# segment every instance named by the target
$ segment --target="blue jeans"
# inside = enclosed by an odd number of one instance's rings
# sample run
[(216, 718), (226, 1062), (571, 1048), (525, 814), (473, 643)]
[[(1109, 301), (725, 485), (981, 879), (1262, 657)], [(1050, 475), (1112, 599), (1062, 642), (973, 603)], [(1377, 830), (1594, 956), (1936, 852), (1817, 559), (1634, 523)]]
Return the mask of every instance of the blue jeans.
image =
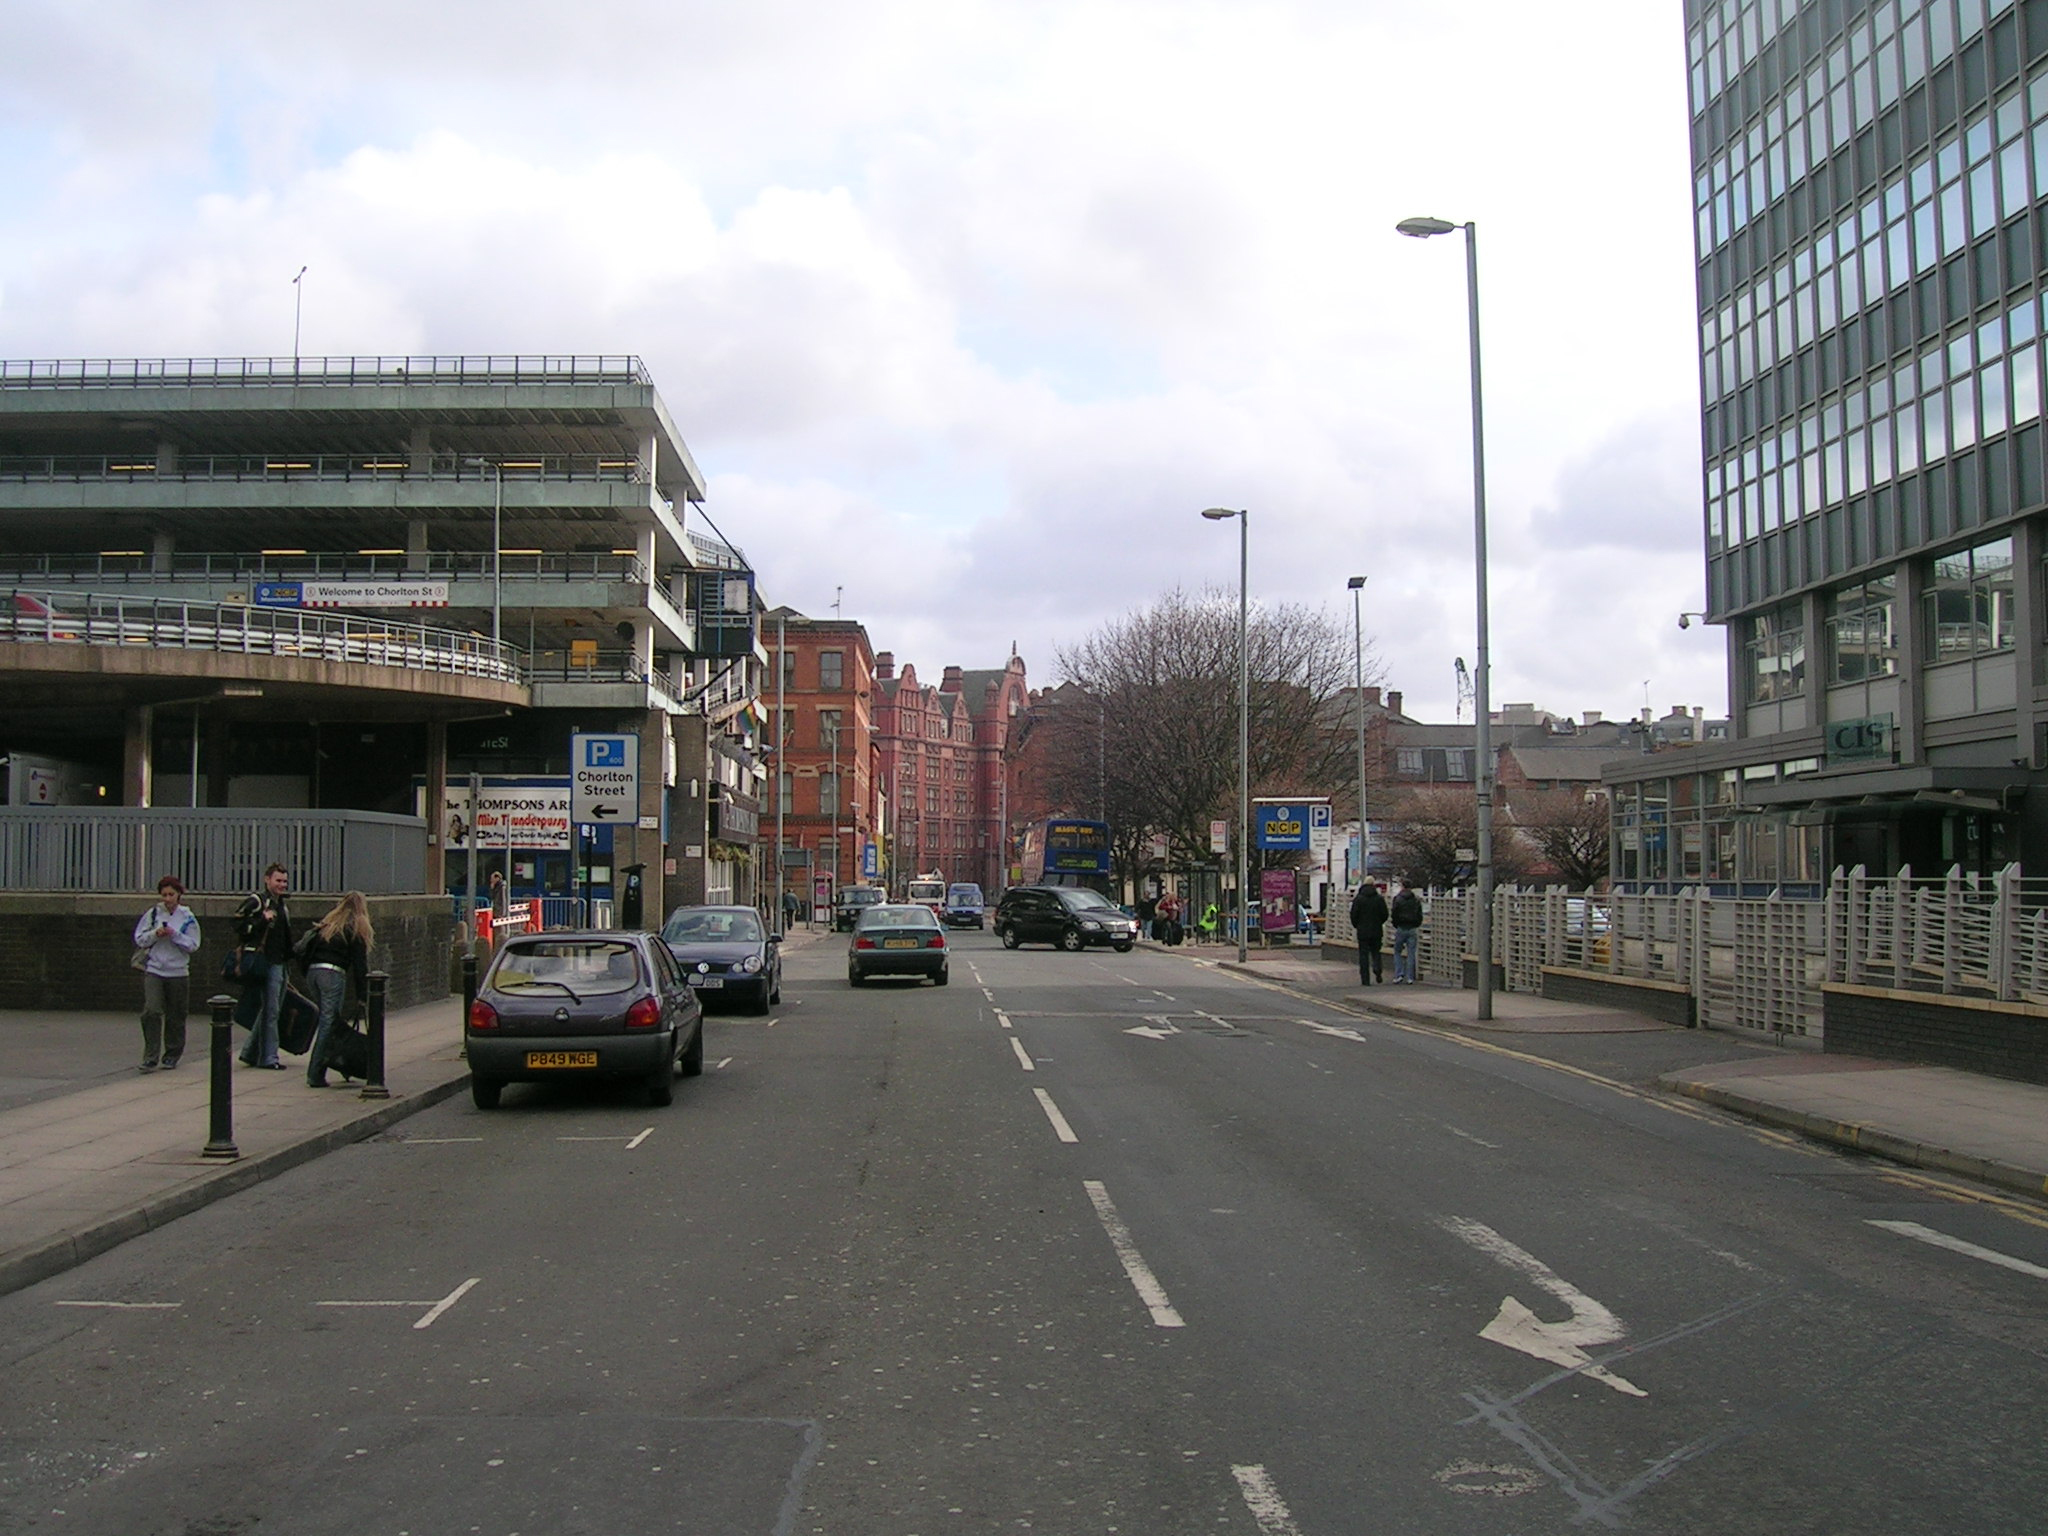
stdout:
[(346, 991), (347, 978), (343, 970), (327, 965), (320, 965), (308, 969), (307, 977), (319, 1009), (315, 1035), (307, 1055), (307, 1081), (310, 1086), (324, 1086), (326, 1081), (326, 1053), (329, 1036), (340, 1015)]
[(1395, 981), (1414, 983), (1417, 979), (1417, 965), (1419, 928), (1397, 926), (1393, 929)]
[(277, 1022), (289, 966), (273, 962), (265, 975), (261, 1007), (240, 1057), (244, 1064), (255, 1066), (278, 1066), (278, 1041)]

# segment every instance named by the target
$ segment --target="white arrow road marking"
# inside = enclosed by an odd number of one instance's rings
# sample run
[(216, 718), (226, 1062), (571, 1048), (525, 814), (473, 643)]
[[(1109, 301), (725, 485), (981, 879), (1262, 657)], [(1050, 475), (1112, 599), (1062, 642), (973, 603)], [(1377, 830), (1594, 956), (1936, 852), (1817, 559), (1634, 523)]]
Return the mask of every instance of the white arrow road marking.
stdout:
[(1234, 1465), (1231, 1470), (1239, 1485), (1246, 1504), (1263, 1536), (1301, 1536), (1300, 1527), (1296, 1524), (1288, 1507), (1276, 1489), (1264, 1465)]
[(2048, 1268), (1974, 1244), (1916, 1223), (1886, 1220), (1871, 1220), (1868, 1224), (2032, 1277), (2048, 1279)]
[(1071, 1126), (1047, 1092), (1041, 1088), (1033, 1088), (1033, 1092), (1049, 1120), (1057, 1137), (1062, 1143), (1074, 1144), (1079, 1141)]
[(1127, 1227), (1108, 1196), (1105, 1185), (1099, 1181), (1084, 1181), (1084, 1187), (1121, 1263), (1156, 1325), (1169, 1328), (1184, 1327), (1184, 1321), (1171, 1304), (1162, 1287), (1139, 1253)]
[(1568, 1306), (1571, 1316), (1561, 1323), (1545, 1322), (1512, 1296), (1504, 1299), (1495, 1318), (1481, 1332), (1480, 1337), (1578, 1372), (1629, 1396), (1646, 1397), (1647, 1393), (1626, 1380), (1592, 1364), (1586, 1349), (1625, 1338), (1627, 1329), (1609, 1309), (1583, 1294), (1530, 1254), (1482, 1223), (1459, 1216), (1441, 1219), (1441, 1226)]
[(1346, 1027), (1329, 1025), (1309, 1020), (1300, 1020), (1306, 1027), (1319, 1033), (1345, 1039), (1359, 1043), (1366, 1043), (1366, 1037), (1354, 1029)]
[(1170, 1024), (1156, 1025), (1150, 1024), (1128, 1028), (1122, 1032), (1156, 1040), (1162, 1040), (1182, 1032)]

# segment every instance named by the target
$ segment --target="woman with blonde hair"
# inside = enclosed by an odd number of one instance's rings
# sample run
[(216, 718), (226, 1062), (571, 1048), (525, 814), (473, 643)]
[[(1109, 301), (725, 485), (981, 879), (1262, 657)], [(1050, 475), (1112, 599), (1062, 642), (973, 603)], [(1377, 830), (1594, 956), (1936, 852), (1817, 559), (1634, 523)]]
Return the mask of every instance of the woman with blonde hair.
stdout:
[(321, 1088), (327, 1086), (326, 1070), (329, 1041), (342, 1010), (348, 984), (352, 979), (359, 999), (367, 997), (368, 953), (375, 936), (363, 892), (350, 890), (308, 931), (300, 954), (319, 1009), (316, 1033), (308, 1053), (307, 1086)]

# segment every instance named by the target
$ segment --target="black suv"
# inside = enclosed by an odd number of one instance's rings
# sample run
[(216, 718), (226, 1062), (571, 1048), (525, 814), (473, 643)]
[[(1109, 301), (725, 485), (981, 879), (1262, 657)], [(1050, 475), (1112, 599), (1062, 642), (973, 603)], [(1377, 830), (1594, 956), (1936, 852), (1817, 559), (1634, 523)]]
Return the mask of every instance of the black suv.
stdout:
[(1026, 942), (1052, 943), (1071, 952), (1093, 945), (1112, 945), (1119, 953), (1132, 950), (1138, 933), (1135, 921), (1096, 891), (1079, 887), (1021, 886), (1004, 891), (996, 910), (993, 927), (1006, 948), (1013, 949)]

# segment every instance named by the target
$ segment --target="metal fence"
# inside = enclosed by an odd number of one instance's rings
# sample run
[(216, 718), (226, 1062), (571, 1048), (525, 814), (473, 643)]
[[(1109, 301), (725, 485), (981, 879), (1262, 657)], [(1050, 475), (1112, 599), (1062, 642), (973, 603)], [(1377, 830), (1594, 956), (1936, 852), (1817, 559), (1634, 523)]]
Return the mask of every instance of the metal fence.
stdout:
[(462, 631), (304, 611), (189, 602), (171, 599), (15, 588), (0, 615), (0, 639), (70, 645), (167, 648), (369, 664), (519, 683), (526, 681), (520, 653), (515, 647)]
[(637, 355), (424, 356), (248, 357), (170, 359), (80, 359), (0, 361), (0, 388), (270, 387), (281, 386), (323, 387), (580, 384), (651, 384), (651, 376)]
[[(1546, 966), (1673, 984), (1691, 995), (1700, 1024), (1781, 1037), (1821, 1037), (1824, 985), (1830, 982), (2048, 1005), (2048, 880), (2023, 880), (2016, 864), (1986, 878), (1953, 870), (1940, 877), (1869, 877), (1862, 868), (1835, 871), (1821, 898), (1717, 897), (1698, 887), (1675, 894), (1603, 894), (1505, 888), (1495, 891), (1494, 958), (1507, 990), (1540, 992)], [(1476, 904), (1470, 890), (1422, 892), (1427, 913), (1418, 948), (1418, 974), (1430, 983), (1460, 987), (1475, 944)], [(1338, 942), (1357, 942), (1339, 901), (1332, 901), (1329, 934)]]
[(359, 890), (372, 896), (424, 892), (427, 823), (419, 818), (340, 810), (265, 811), (179, 808), (17, 807), (0, 807), (0, 882), (10, 891), (146, 892), (162, 874), (176, 874), (192, 893), (246, 893), (257, 889), (263, 870), (273, 862), (285, 865), (296, 888), (321, 892)]
[(152, 457), (133, 455), (0, 455), (0, 481), (16, 483), (263, 482), (466, 482), (492, 487), (501, 476), (505, 483), (639, 482), (642, 478), (636, 458), (591, 454), (537, 454), (506, 461), (443, 453), (419, 458), (386, 454), (270, 454), (189, 454), (161, 462)]

